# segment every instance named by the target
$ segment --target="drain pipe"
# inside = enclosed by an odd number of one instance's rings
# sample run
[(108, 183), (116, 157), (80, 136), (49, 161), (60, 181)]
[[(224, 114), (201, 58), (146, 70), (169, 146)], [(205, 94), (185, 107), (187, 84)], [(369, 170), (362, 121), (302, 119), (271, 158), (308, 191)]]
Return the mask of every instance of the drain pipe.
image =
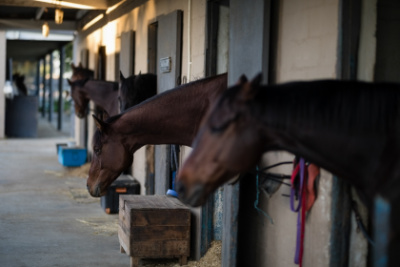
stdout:
[(191, 63), (192, 65), (191, 58), (191, 7), (192, 1), (190, 0), (188, 0), (188, 24), (187, 22), (188, 28), (187, 26), (188, 30), (187, 35), (188, 35), (187, 40), (188, 45), (187, 54), (188, 59), (187, 68), (187, 82), (189, 83), (191, 79)]

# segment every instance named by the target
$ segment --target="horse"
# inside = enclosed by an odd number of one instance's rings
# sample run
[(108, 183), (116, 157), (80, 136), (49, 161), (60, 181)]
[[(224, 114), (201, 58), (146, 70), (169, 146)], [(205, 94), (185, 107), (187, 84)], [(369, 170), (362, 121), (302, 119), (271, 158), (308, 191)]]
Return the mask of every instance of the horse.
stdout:
[(83, 67), (81, 62), (78, 66), (76, 66), (72, 63), (71, 62), (72, 75), (70, 79), (70, 81), (74, 82), (75, 81), (80, 80), (93, 79), (94, 75), (94, 71)]
[(126, 78), (123, 75), (120, 71), (120, 79), (119, 94), (118, 98), (120, 103), (120, 111), (122, 112), (131, 107), (138, 104), (147, 99), (157, 94), (157, 76), (153, 74), (146, 74), (132, 75)]
[(93, 154), (87, 185), (89, 193), (94, 197), (99, 197), (106, 194), (108, 186), (119, 176), (122, 171), (132, 164), (134, 152), (146, 144), (174, 144), (190, 146), (196, 134), (203, 116), (208, 110), (210, 105), (227, 87), (227, 73), (216, 76), (195, 81), (157, 95), (127, 110), (120, 114), (109, 118), (105, 121), (93, 116), (97, 127), (92, 140)]
[(181, 168), (177, 176), (176, 189), (181, 200), (189, 205), (198, 206), (205, 202), (208, 195), (234, 175), (254, 168), (260, 160), (263, 153), (274, 150), (285, 150), (316, 164), (351, 183), (364, 197), (371, 211), (373, 198), (379, 196), (391, 203), (391, 227), (389, 249), (389, 267), (398, 264), (394, 259), (400, 248), (400, 104), (400, 84), (390, 83), (370, 83), (355, 81), (328, 80), (286, 83), (277, 85), (260, 86), (261, 75), (249, 82), (243, 75), (237, 84), (226, 91), (220, 98), (205, 119), (192, 145), (193, 149)]
[(76, 114), (78, 118), (84, 118), (88, 112), (88, 104), (89, 100), (82, 95), (83, 96), (80, 95), (78, 87), (72, 86), (78, 83), (82, 86), (83, 86), (84, 82), (85, 82), (90, 79), (93, 79), (94, 75), (94, 71), (91, 70), (83, 67), (81, 63), (80, 62), (78, 66), (76, 66), (72, 63), (71, 62), (72, 75), (68, 82), (71, 87), (71, 97), (73, 98), (75, 105), (75, 114)]
[(117, 115), (119, 113), (118, 90), (119, 87), (118, 82), (105, 81), (97, 80), (92, 80), (78, 80), (73, 82), (69, 80), (67, 81), (71, 87), (71, 97), (73, 98), (75, 106), (75, 112), (79, 118), (83, 118), (87, 113), (88, 104), (91, 99), (97, 106), (98, 106), (104, 110), (106, 117)]

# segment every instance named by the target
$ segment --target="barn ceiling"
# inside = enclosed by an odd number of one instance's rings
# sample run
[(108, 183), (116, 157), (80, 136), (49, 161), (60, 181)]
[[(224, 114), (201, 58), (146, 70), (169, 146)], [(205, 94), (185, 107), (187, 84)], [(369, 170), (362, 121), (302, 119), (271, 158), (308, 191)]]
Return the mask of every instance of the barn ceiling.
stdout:
[[(103, 13), (109, 8), (126, 1), (124, 0), (70, 0), (66, 1), (48, 0), (0, 0), (0, 30), (7, 30), (7, 57), (18, 58), (25, 58), (30, 60), (39, 58), (50, 51), (63, 45), (67, 42), (73, 39), (73, 35), (79, 25), (83, 25), (101, 13)], [(54, 24), (55, 9), (60, 6), (64, 12), (63, 24)], [(44, 21), (48, 22), (50, 29), (50, 33), (49, 37), (45, 38), (41, 36), (41, 31)]]

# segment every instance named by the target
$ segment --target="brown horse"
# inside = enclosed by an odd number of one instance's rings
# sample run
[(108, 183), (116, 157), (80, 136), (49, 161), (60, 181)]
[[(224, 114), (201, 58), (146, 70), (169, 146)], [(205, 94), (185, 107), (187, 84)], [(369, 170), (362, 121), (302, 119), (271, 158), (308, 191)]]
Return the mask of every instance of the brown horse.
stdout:
[(145, 74), (133, 75), (129, 77), (125, 78), (120, 71), (120, 82), (119, 93), (120, 111), (122, 112), (131, 107), (138, 104), (147, 99), (157, 94), (157, 76), (153, 74)]
[(74, 100), (75, 108), (76, 113), (79, 118), (83, 118), (87, 113), (88, 104), (90, 100), (91, 100), (105, 112), (107, 117), (116, 115), (119, 113), (118, 90), (118, 83), (116, 82), (105, 81), (95, 80), (79, 80), (74, 82), (68, 81), (71, 87), (71, 96)]
[(72, 75), (68, 82), (71, 87), (71, 96), (74, 100), (75, 112), (78, 118), (84, 118), (88, 113), (88, 105), (89, 101), (84, 95), (79, 93), (79, 88), (75, 86), (71, 86), (79, 83), (82, 87), (84, 83), (89, 80), (94, 78), (94, 71), (83, 67), (81, 63), (77, 66), (71, 63)]
[(400, 94), (400, 84), (383, 83), (377, 84), (352, 81), (339, 81), (331, 80), (287, 83), (282, 85), (260, 86), (260, 75), (250, 83), (243, 77), (238, 85), (227, 90), (206, 118), (193, 144), (193, 150), (179, 171), (176, 187), (180, 198), (185, 202), (195, 206), (204, 203), (207, 196), (235, 174), (249, 170), (257, 164), (264, 152), (274, 150), (286, 150), (313, 162), (348, 181), (358, 189), (371, 203), (377, 194), (391, 204), (391, 227), (389, 249), (389, 266), (398, 266), (398, 261), (393, 260), (400, 249)]
[(70, 79), (70, 81), (74, 82), (78, 80), (80, 80), (93, 79), (94, 75), (94, 71), (91, 70), (83, 67), (81, 63), (80, 62), (78, 66), (76, 66), (72, 63), (71, 62), (72, 75)]
[(108, 186), (119, 176), (122, 171), (132, 164), (134, 151), (147, 144), (176, 144), (190, 146), (196, 134), (202, 118), (211, 104), (227, 87), (227, 75), (223, 74), (189, 83), (163, 93), (129, 109), (117, 116), (112, 117), (105, 121), (100, 120), (94, 116), (98, 128), (93, 136), (93, 156), (87, 184), (90, 194), (95, 197), (99, 197), (105, 194)]

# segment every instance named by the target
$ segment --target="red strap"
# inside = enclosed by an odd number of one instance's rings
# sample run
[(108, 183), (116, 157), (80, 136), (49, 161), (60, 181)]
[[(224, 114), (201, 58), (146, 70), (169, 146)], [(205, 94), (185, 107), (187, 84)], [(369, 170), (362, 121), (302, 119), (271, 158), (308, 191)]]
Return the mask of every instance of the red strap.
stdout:
[(306, 211), (309, 211), (312, 207), (315, 201), (316, 197), (315, 188), (314, 186), (316, 178), (320, 175), (320, 172), (319, 167), (314, 164), (310, 163), (307, 168), (308, 175), (306, 186), (307, 196), (306, 205), (305, 207)]
[[(302, 267), (303, 253), (304, 249), (304, 245), (305, 227), (306, 209), (307, 203), (306, 204), (307, 197), (307, 191), (305, 187), (303, 187), (302, 201), (301, 214), (301, 221), (300, 246), (299, 265), (301, 267)], [(305, 178), (307, 181), (307, 172), (305, 171), (306, 173)]]
[(296, 164), (296, 165), (292, 173), (291, 178), (291, 183), (293, 189), (294, 187), (294, 183), (297, 176), (300, 170), (300, 164)]

